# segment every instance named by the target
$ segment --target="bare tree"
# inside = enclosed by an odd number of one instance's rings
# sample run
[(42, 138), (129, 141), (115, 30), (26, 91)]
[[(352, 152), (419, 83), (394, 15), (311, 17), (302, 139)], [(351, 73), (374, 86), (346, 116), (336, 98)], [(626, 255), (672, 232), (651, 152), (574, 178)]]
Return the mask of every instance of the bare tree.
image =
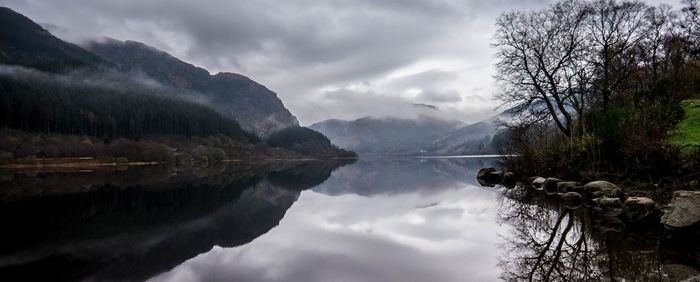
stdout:
[(645, 12), (644, 19), (647, 23), (643, 31), (643, 35), (640, 46), (642, 50), (641, 54), (644, 56), (643, 63), (648, 70), (650, 80), (652, 83), (658, 80), (660, 73), (665, 72), (667, 65), (665, 62), (668, 52), (669, 44), (671, 44), (670, 39), (674, 31), (674, 22), (677, 16), (669, 5), (663, 4), (657, 7), (649, 7)]
[(579, 118), (585, 108), (582, 89), (588, 88), (587, 84), (590, 80), (589, 66), (584, 62), (587, 42), (583, 30), (587, 12), (586, 7), (578, 1), (569, 0), (557, 3), (544, 10), (527, 13), (514, 11), (502, 14), (497, 21), (497, 30), (493, 45), (498, 49), (497, 78), (502, 89), (498, 97), (507, 104), (519, 104), (519, 112), (536, 117), (534, 120), (539, 120), (543, 117), (551, 118), (561, 132), (567, 136), (571, 136), (574, 120)]
[(682, 26), (686, 33), (688, 41), (690, 42), (690, 51), (692, 55), (696, 56), (700, 51), (700, 7), (697, 0), (682, 0), (683, 5), (682, 12), (683, 16), (682, 21)]
[(592, 58), (596, 68), (597, 84), (597, 91), (602, 101), (602, 111), (607, 111), (611, 97), (616, 93), (637, 69), (636, 59), (638, 53), (632, 52), (637, 44), (644, 38), (642, 32), (646, 28), (644, 19), (646, 7), (644, 3), (637, 1), (599, 0), (587, 3), (591, 13), (588, 19), (588, 30), (592, 39), (594, 52), (598, 55)]

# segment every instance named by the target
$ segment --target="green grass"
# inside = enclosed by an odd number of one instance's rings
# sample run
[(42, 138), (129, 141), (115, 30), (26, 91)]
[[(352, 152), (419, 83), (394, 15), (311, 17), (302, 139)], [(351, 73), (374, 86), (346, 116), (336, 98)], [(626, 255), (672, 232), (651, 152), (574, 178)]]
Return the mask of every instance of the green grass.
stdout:
[(683, 156), (692, 156), (700, 147), (700, 99), (691, 99), (682, 101), (681, 104), (685, 112), (684, 118), (678, 125), (678, 129), (669, 132), (668, 142), (673, 145), (680, 147), (682, 157)]

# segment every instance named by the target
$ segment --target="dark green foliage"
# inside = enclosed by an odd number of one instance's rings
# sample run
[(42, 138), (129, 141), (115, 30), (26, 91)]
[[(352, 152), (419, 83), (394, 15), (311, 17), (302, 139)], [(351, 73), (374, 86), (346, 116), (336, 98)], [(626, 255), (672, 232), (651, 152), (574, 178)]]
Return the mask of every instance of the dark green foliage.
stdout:
[(325, 147), (330, 146), (330, 140), (320, 133), (311, 129), (303, 127), (290, 127), (276, 132), (270, 135), (267, 140), (267, 144), (273, 147), (279, 147), (288, 148), (294, 145), (311, 142)]
[(223, 116), (204, 106), (171, 98), (145, 93), (147, 90), (124, 93), (111, 89), (78, 84), (65, 84), (48, 81), (31, 81), (18, 80), (2, 77), (0, 82), (3, 86), (0, 90), (0, 107), (9, 102), (10, 110), (2, 113), (8, 118), (0, 116), (1, 126), (10, 128), (48, 133), (83, 134), (109, 139), (123, 137), (133, 139), (137, 139), (149, 134), (172, 134), (188, 136), (206, 136), (214, 134), (221, 134), (247, 141), (257, 142), (258, 138), (240, 128), (237, 122)]
[(277, 147), (291, 150), (309, 156), (336, 157), (357, 157), (357, 155), (353, 152), (340, 149), (331, 144), (330, 140), (322, 134), (309, 128), (301, 127), (291, 127), (289, 128), (285, 128), (270, 135), (267, 140), (267, 144), (272, 147)]

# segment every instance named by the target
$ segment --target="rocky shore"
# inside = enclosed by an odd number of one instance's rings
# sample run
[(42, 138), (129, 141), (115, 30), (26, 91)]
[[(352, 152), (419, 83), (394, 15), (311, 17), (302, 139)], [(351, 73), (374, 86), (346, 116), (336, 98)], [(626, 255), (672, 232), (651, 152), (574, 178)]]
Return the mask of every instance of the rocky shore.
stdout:
[(508, 188), (520, 186), (524, 189), (529, 189), (559, 197), (563, 206), (568, 209), (586, 208), (595, 221), (614, 231), (621, 231), (627, 226), (643, 226), (648, 228), (663, 227), (663, 232), (668, 236), (692, 234), (699, 234), (700, 228), (700, 191), (691, 191), (679, 190), (674, 192), (670, 203), (663, 205), (651, 198), (626, 196), (624, 190), (613, 183), (601, 180), (593, 181), (584, 184), (574, 181), (568, 181), (552, 177), (532, 176), (520, 182), (513, 172), (504, 172), (491, 168), (483, 168), (477, 174), (477, 179), (481, 185), (491, 187), (502, 185)]

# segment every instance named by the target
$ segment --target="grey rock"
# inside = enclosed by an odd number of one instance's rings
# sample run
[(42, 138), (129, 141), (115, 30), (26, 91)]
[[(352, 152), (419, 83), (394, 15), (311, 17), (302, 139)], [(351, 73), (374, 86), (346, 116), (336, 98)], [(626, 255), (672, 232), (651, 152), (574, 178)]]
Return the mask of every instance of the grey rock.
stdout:
[(540, 176), (534, 176), (527, 178), (525, 181), (525, 183), (531, 184), (534, 180), (538, 178)]
[(583, 203), (583, 198), (579, 193), (573, 192), (567, 192), (562, 195), (561, 198), (563, 206), (569, 209), (576, 209), (580, 207)]
[(593, 221), (594, 226), (598, 229), (602, 231), (603, 233), (608, 232), (620, 232), (624, 230), (625, 226), (624, 222), (618, 218), (612, 217), (602, 216), (604, 217), (595, 218)]
[(567, 192), (573, 191), (575, 187), (579, 186), (582, 184), (580, 182), (570, 181), (563, 181), (557, 183), (557, 190), (562, 193)]
[(484, 178), (490, 174), (491, 173), (496, 171), (494, 168), (490, 167), (488, 168), (483, 168), (479, 170), (477, 174), (477, 178)]
[(477, 172), (477, 180), (481, 186), (492, 187), (496, 185), (490, 181), (489, 178), (490, 174), (496, 171), (494, 168), (491, 167), (487, 168), (483, 168)]
[(700, 272), (693, 267), (681, 264), (665, 264), (661, 266), (663, 273), (667, 275), (668, 281), (685, 281), (689, 282), (691, 281), (695, 282), (700, 281)]
[(504, 173), (501, 171), (497, 171), (495, 172), (491, 172), (488, 176), (488, 178), (489, 182), (494, 183), (501, 183), (503, 179)]
[(602, 196), (604, 197), (594, 198), (593, 200), (594, 204), (600, 208), (609, 210), (612, 209), (620, 209), (623, 207), (620, 199), (616, 197), (612, 197)]
[(589, 191), (594, 198), (606, 196), (609, 197), (616, 197), (622, 199), (624, 196), (622, 189), (614, 184), (607, 181), (594, 181), (588, 183), (584, 185), (584, 188)]
[(507, 173), (503, 174), (503, 185), (510, 188), (514, 187), (516, 184), (516, 178), (514, 173), (512, 172), (505, 172)]
[(531, 184), (534, 188), (538, 190), (542, 190), (546, 179), (542, 177), (536, 177), (531, 183)]
[(626, 218), (631, 222), (635, 222), (643, 220), (653, 215), (657, 212), (656, 206), (654, 200), (644, 197), (630, 197), (625, 200), (623, 207), (623, 212)]
[(544, 190), (549, 194), (556, 194), (558, 191), (557, 187), (557, 183), (562, 182), (562, 180), (561, 179), (553, 178), (549, 177), (551, 178), (546, 178), (546, 179), (543, 185)]
[(665, 208), (663, 216), (661, 218), (661, 222), (666, 229), (672, 229), (696, 226), (700, 220), (700, 191), (682, 191), (675, 191), (670, 204)]

